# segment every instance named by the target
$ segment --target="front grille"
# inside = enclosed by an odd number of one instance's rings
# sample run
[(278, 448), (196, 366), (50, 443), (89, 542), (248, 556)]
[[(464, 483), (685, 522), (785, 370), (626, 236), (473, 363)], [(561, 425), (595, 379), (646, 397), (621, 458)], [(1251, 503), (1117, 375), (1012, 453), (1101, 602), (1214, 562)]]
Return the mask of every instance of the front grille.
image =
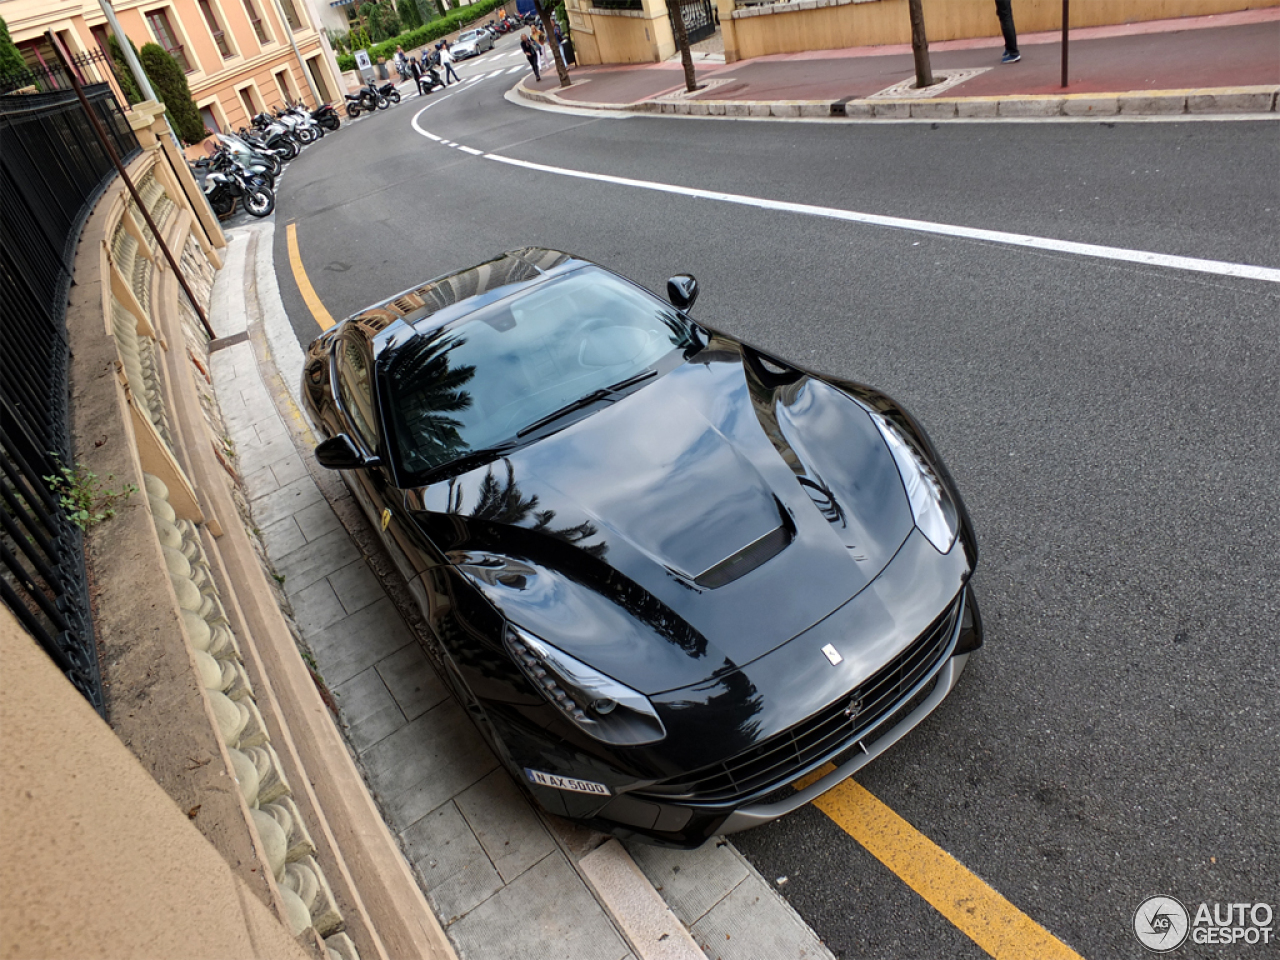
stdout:
[[(899, 719), (904, 700), (912, 695), (913, 689), (934, 672), (949, 650), (961, 603), (960, 595), (913, 643), (863, 684), (797, 725), (728, 760), (650, 786), (636, 796), (646, 795), (659, 800), (701, 804), (734, 804), (774, 790), (856, 744), (887, 719)], [(861, 708), (852, 718), (845, 711), (855, 699), (861, 700)]]

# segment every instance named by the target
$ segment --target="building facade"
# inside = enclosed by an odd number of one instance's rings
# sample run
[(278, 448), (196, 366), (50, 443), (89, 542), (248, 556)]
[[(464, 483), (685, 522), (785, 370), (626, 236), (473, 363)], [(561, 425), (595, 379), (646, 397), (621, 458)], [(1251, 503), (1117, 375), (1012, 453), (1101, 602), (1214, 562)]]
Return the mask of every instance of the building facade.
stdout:
[[(168, 50), (186, 73), (192, 95), (208, 130), (233, 131), (248, 124), (254, 114), (277, 107), (288, 101), (301, 101), (311, 106), (341, 98), (344, 89), (326, 41), (321, 36), (305, 0), (114, 0), (114, 10), (124, 31), (138, 48), (154, 42)], [(58, 61), (45, 33), (52, 30), (73, 55), (105, 50), (110, 27), (101, 6), (92, 0), (0, 0), (0, 14), (29, 65), (38, 68)]]

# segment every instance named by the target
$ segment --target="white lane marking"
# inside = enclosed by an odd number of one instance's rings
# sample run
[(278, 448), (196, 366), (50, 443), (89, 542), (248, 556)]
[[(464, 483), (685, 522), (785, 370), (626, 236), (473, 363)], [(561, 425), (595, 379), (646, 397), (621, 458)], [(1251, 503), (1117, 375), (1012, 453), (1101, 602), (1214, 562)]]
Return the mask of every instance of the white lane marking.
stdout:
[(1014, 246), (1226, 276), (1280, 283), (1280, 269), (1187, 257), (1101, 245), (1068, 241), (896, 217), (892, 217), (806, 204), (794, 203), (613, 176), (544, 165), (493, 154), (484, 154), (485, 158), (534, 171), (758, 208), (932, 234), (979, 240)]
[(491, 73), (487, 75), (488, 80), (489, 79), (500, 76), (503, 72), (502, 70), (498, 70)]
[[(474, 155), (534, 171), (758, 208), (931, 234), (979, 240), (1000, 244), (1217, 275), (1280, 283), (1280, 269), (1061, 240), (910, 219), (787, 202), (574, 170), (529, 162), (475, 150)], [(434, 104), (426, 105), (412, 120), (413, 128), (426, 138), (435, 136), (420, 126), (419, 117)]]
[(473, 77), (466, 78), (465, 82), (469, 84), (473, 84), (486, 78), (483, 75), (471, 76)]
[(510, 75), (529, 69), (529, 68), (523, 65), (512, 67), (505, 72)]
[(466, 153), (477, 156), (483, 156), (484, 152), (480, 150), (461, 145), (458, 145), (458, 149)]

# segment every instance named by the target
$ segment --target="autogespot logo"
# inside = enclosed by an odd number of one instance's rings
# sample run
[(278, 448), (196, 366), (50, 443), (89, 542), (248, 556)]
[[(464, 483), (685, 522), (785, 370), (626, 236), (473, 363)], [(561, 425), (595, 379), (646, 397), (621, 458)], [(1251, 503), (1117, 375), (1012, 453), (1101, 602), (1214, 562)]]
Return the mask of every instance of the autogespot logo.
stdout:
[(1152, 896), (1142, 902), (1136, 910), (1133, 921), (1135, 935), (1142, 945), (1153, 952), (1160, 953), (1171, 951), (1182, 945), (1187, 938), (1190, 918), (1187, 910), (1181, 902), (1170, 896)]

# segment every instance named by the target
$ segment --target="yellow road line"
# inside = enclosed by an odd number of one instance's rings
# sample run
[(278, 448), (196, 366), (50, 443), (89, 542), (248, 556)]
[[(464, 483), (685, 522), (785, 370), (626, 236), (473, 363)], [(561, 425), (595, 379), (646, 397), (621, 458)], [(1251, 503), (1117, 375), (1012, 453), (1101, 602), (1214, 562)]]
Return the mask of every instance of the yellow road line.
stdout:
[(295, 223), (289, 223), (286, 229), (289, 260), (295, 281), (308, 308), (322, 331), (328, 330), (336, 323), (316, 293), (307, 275), (300, 256)]
[[(993, 958), (1000, 960), (1083, 960), (1079, 955), (1022, 912), (851, 778), (812, 802), (817, 807)], [(828, 766), (793, 784), (800, 790), (833, 769)]]

